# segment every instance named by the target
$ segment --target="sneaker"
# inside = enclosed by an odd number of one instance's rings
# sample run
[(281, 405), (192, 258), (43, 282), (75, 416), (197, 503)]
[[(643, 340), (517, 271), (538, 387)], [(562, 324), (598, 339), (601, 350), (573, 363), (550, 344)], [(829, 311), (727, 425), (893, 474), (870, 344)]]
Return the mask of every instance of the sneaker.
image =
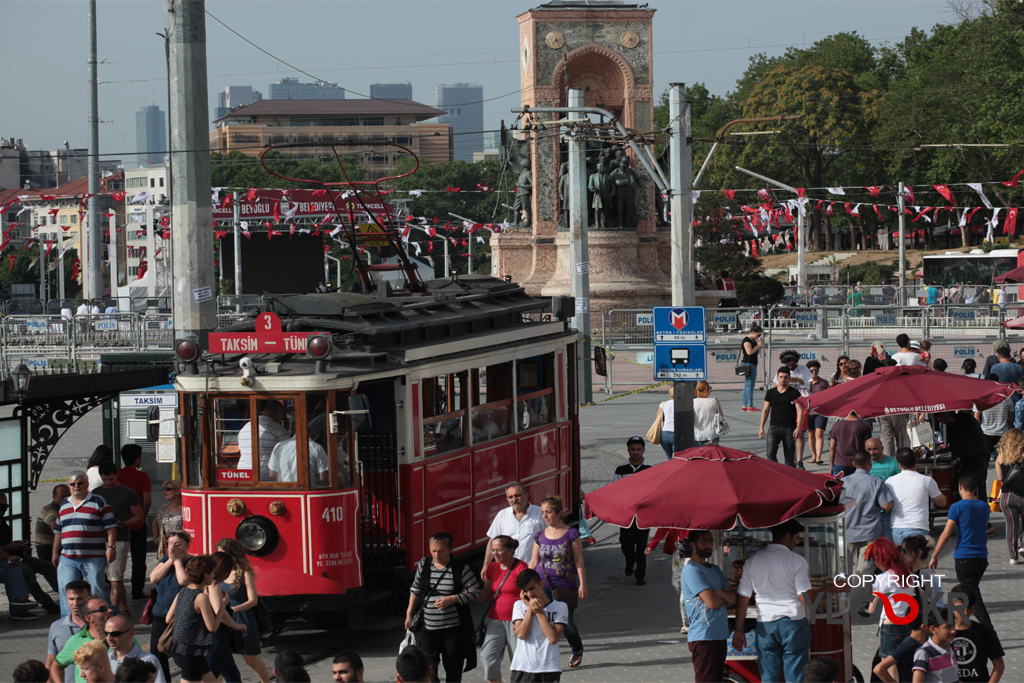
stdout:
[(50, 603), (43, 606), (43, 608), (47, 613), (52, 614), (56, 614), (60, 613), (60, 609), (58, 605), (54, 603)]
[(1018, 550), (1017, 556), (1018, 554), (1018, 560), (1023, 561), (1024, 561), (1024, 547), (1023, 547)]
[(31, 620), (35, 620), (38, 616), (28, 611), (23, 611), (19, 612), (12, 612), (9, 617), (14, 620), (19, 620), (24, 621)]
[(631, 563), (627, 563), (625, 567), (625, 574), (628, 578), (628, 576), (632, 576), (634, 572), (634, 565)]
[(643, 586), (647, 584), (645, 578), (637, 578), (636, 583), (639, 586)]
[(39, 607), (38, 603), (32, 601), (27, 595), (19, 598), (10, 599), (9, 602), (10, 606), (15, 607), (23, 607), (32, 608)]
[(1017, 559), (1010, 559), (1009, 562), (1010, 565), (1018, 565), (1019, 563)]

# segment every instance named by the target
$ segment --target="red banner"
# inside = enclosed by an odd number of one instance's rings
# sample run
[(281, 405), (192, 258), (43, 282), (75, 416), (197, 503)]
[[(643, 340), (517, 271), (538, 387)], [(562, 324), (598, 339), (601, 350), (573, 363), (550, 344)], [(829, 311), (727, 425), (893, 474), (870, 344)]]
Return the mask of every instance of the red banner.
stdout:
[[(279, 215), (289, 213), (294, 208), (298, 208), (292, 217), (322, 217), (327, 214), (337, 214), (336, 206), (326, 194), (313, 196), (317, 190), (287, 190), (288, 194), (285, 198), (282, 190), (259, 189), (255, 191), (255, 199), (251, 202), (240, 201), (240, 216), (242, 220), (275, 218), (275, 206)], [(365, 210), (372, 214), (394, 213), (393, 206), (361, 195), (361, 201), (351, 196), (345, 199), (340, 198), (341, 190), (332, 190), (338, 199), (338, 207), (345, 211), (361, 212)], [(233, 206), (213, 206), (213, 219), (231, 221), (233, 217)]]

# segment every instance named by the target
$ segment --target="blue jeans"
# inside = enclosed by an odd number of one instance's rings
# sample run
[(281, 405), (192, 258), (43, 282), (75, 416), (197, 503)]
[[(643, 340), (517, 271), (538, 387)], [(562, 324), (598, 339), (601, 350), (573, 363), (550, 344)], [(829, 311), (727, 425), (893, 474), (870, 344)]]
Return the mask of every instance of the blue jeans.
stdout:
[[(568, 622), (565, 627), (563, 633), (570, 647), (573, 654), (582, 654), (583, 650), (583, 644), (578, 630), (574, 622), (574, 608), (568, 608)], [(551, 591), (545, 587), (544, 594), (551, 600)]]
[(803, 670), (809, 659), (809, 649), (811, 634), (807, 619), (793, 620), (785, 617), (771, 622), (758, 622), (756, 629), (756, 646), (761, 680), (776, 682), (784, 679), (787, 683), (799, 682), (803, 680)]
[(753, 398), (754, 385), (756, 381), (757, 365), (746, 363), (741, 363), (740, 367), (747, 366), (751, 371), (744, 377), (744, 387), (742, 393), (742, 403), (743, 407), (754, 407)]
[(844, 477), (850, 476), (856, 472), (856, 468), (851, 466), (833, 465), (831, 469), (831, 473), (833, 477), (837, 476), (840, 473), (842, 473)]
[(68, 616), (69, 610), (66, 599), (66, 593), (63, 589), (67, 584), (75, 580), (83, 579), (90, 583), (94, 596), (102, 597), (109, 605), (110, 599), (105, 573), (107, 562), (105, 557), (74, 558), (61, 555), (57, 569), (58, 583), (62, 590), (58, 591), (60, 598), (60, 605), (62, 618)]
[(892, 538), (891, 517), (891, 513), (883, 510), (881, 514), (882, 536), (891, 540)]
[(909, 536), (916, 535), (929, 536), (929, 531), (925, 529), (915, 528), (892, 528), (892, 539), (897, 547), (901, 546), (904, 539)]
[(904, 625), (886, 624), (882, 624), (880, 630), (879, 657), (884, 659), (890, 655), (905, 638), (909, 637), (913, 627), (909, 624)]
[(667, 459), (672, 459), (674, 452), (675, 441), (674, 439), (674, 431), (663, 431), (661, 435), (661, 447), (662, 447)]
[(794, 433), (794, 429), (787, 427), (769, 427), (767, 434), (767, 458), (778, 463), (777, 454), (780, 442), (783, 448), (785, 464), (790, 466), (795, 467), (795, 461), (796, 445)]
[(6, 593), (9, 601), (27, 596), (29, 592), (27, 586), (22, 569), (20, 565), (11, 565), (7, 560), (0, 561), (0, 580), (5, 586)]

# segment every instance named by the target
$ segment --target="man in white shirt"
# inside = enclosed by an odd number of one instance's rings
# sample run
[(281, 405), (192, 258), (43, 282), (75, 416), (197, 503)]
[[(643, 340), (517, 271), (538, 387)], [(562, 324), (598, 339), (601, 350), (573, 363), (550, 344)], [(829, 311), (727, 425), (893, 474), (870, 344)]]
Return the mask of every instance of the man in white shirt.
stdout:
[[(293, 436), (288, 439), (277, 444), (274, 448), (268, 462), (269, 480), (281, 482), (298, 482), (297, 463), (297, 438)], [(327, 454), (323, 447), (314, 441), (308, 439), (308, 456), (311, 485), (327, 486), (329, 482), (329, 463)]]
[(481, 577), (485, 575), (488, 565), (493, 559), (490, 553), (491, 541), (495, 536), (506, 535), (517, 540), (519, 544), (513, 556), (527, 563), (532, 559), (535, 535), (546, 527), (540, 507), (529, 502), (524, 486), (517, 481), (506, 485), (505, 493), (509, 506), (497, 513), (487, 532), (488, 539), (484, 547), (488, 550), (485, 554)]
[(946, 505), (946, 498), (940, 492), (934, 478), (916, 472), (917, 457), (910, 448), (901, 448), (895, 456), (902, 472), (887, 479), (884, 483), (889, 489), (894, 501), (891, 515), (892, 537), (898, 548), (907, 536), (916, 535), (928, 536), (930, 527), (929, 518), (929, 499), (939, 507)]
[(93, 300), (90, 309), (90, 314), (96, 315), (101, 314), (101, 310), (99, 306), (99, 302), (97, 300)]
[(90, 315), (90, 307), (88, 301), (83, 301), (79, 307), (75, 310), (75, 315)]
[[(282, 403), (276, 400), (270, 400), (258, 417), (258, 452), (261, 480), (269, 477), (268, 463), (275, 446), (291, 436), (290, 432), (280, 423), (285, 415), (285, 409)], [(238, 433), (239, 460), (237, 466), (238, 470), (252, 470), (252, 423), (248, 421)]]
[(112, 672), (116, 673), (117, 670), (127, 658), (137, 658), (156, 666), (155, 683), (166, 683), (163, 670), (159, 660), (155, 655), (143, 650), (133, 641), (135, 633), (133, 620), (122, 611), (117, 615), (109, 618), (105, 625), (106, 644), (109, 648), (108, 655)]
[(896, 344), (900, 347), (900, 351), (892, 356), (898, 366), (926, 366), (927, 364), (921, 357), (919, 353), (912, 350), (910, 346), (910, 340), (908, 334), (902, 333), (896, 337)]
[(746, 613), (750, 598), (756, 595), (758, 613), (756, 631), (756, 644), (761, 681), (801, 682), (803, 670), (809, 659), (810, 631), (804, 604), (811, 604), (807, 593), (811, 588), (806, 558), (792, 551), (801, 541), (800, 536), (805, 527), (797, 521), (792, 519), (771, 528), (772, 542), (764, 549), (747, 558), (738, 587), (736, 611), (736, 630), (732, 641), (734, 649), (741, 650), (746, 646), (745, 627)]

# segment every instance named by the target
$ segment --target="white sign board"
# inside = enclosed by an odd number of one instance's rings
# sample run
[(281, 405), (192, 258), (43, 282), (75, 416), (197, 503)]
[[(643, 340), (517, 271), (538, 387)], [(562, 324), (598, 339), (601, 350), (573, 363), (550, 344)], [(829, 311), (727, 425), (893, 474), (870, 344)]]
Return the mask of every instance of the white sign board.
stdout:
[(118, 331), (118, 324), (116, 320), (108, 320), (96, 320), (94, 324), (97, 331)]
[(36, 371), (48, 368), (48, 359), (44, 357), (26, 357), (21, 359), (21, 362), (25, 364), (30, 370)]
[(652, 311), (648, 313), (636, 313), (636, 326), (653, 326), (654, 322), (654, 315)]
[(178, 406), (178, 393), (168, 392), (166, 393), (138, 395), (134, 394), (122, 394), (120, 397), (120, 406), (122, 409), (131, 408), (147, 408), (155, 406), (161, 407), (174, 408)]
[(193, 290), (193, 294), (195, 302), (198, 303), (209, 301), (213, 299), (212, 287), (208, 286), (206, 287), (198, 288)]
[(176, 441), (173, 437), (169, 438), (161, 437), (156, 444), (156, 463), (172, 463), (176, 462)]
[(172, 437), (176, 436), (176, 427), (175, 408), (159, 408), (159, 437)]

